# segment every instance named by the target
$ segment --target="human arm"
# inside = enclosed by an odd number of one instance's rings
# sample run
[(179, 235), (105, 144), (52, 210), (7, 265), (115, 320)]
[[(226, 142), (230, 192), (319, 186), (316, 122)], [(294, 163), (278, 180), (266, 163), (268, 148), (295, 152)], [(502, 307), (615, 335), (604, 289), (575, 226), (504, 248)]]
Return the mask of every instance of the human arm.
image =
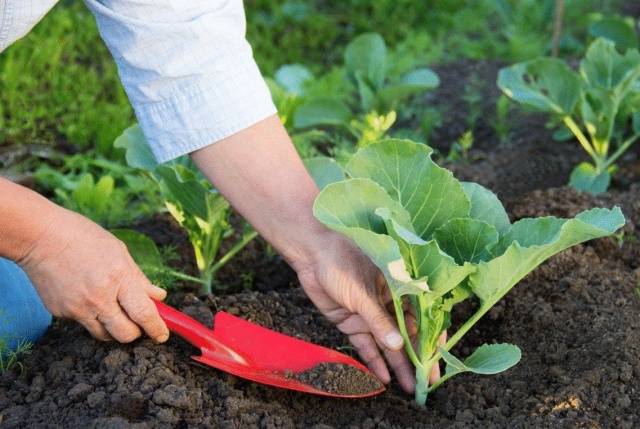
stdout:
[(168, 330), (159, 316), (151, 299), (162, 300), (166, 294), (163, 290), (151, 285), (130, 257), (123, 243), (98, 225), (79, 215), (56, 205), (31, 190), (0, 177), (0, 256), (16, 261), (26, 272), (48, 310), (56, 317), (76, 319), (97, 338), (104, 340), (115, 339), (122, 342), (130, 342), (140, 336), (142, 329), (154, 340), (161, 342), (168, 338)]

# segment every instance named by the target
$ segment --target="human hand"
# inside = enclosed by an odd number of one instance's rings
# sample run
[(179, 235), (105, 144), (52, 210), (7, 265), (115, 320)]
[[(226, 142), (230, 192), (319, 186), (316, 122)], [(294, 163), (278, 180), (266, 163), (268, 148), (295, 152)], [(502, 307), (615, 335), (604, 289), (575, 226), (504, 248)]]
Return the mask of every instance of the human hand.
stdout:
[[(393, 306), (383, 275), (368, 258), (348, 240), (334, 232), (328, 232), (318, 239), (318, 251), (304, 262), (292, 261), (292, 265), (297, 272), (303, 289), (322, 314), (335, 324), (340, 331), (348, 335), (350, 341), (366, 364), (382, 382), (387, 383), (391, 380), (385, 359), (395, 373), (402, 388), (411, 394), (415, 389), (415, 379), (414, 370), (403, 349), (403, 339), (392, 316)], [(416, 333), (415, 318), (407, 310), (405, 317), (410, 336)], [(435, 365), (430, 382), (436, 381), (440, 377), (439, 368)]]
[(133, 341), (141, 335), (142, 330), (154, 340), (160, 342), (167, 341), (169, 331), (157, 311), (152, 299), (161, 300), (165, 298), (166, 292), (150, 283), (134, 262), (123, 243), (98, 225), (77, 214), (57, 206), (52, 206), (47, 221), (48, 225), (38, 239), (17, 261), (28, 275), (48, 310), (57, 317), (74, 319), (83, 325), (95, 338), (105, 341), (113, 339), (125, 343)]

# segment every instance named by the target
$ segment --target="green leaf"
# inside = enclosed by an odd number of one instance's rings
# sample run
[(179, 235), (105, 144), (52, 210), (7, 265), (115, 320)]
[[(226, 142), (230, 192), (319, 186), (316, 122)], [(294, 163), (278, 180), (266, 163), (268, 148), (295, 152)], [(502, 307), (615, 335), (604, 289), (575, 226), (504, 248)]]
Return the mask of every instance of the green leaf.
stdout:
[(390, 197), (381, 186), (371, 180), (365, 179), (352, 179), (335, 183), (329, 185), (321, 192), (314, 205), (314, 214), (327, 225), (351, 228), (362, 228), (380, 234), (386, 233), (386, 227), (383, 219), (376, 213), (376, 209), (383, 207), (387, 209), (398, 222), (404, 225), (410, 225), (409, 215), (401, 205)]
[(467, 358), (463, 362), (441, 347), (440, 352), (447, 365), (446, 370), (446, 374), (450, 376), (464, 372), (470, 372), (482, 375), (493, 375), (505, 371), (514, 366), (521, 360), (521, 350), (517, 346), (510, 344), (484, 344), (475, 350), (474, 353)]
[(500, 373), (516, 365), (521, 360), (521, 352), (518, 346), (510, 344), (495, 344), (489, 345), (485, 344), (476, 349), (472, 355), (465, 359), (464, 363), (468, 370), (477, 374), (488, 375)]
[(458, 265), (453, 258), (441, 250), (436, 240), (426, 242), (416, 235), (411, 226), (401, 225), (402, 221), (397, 221), (387, 208), (379, 208), (374, 212), (385, 221), (387, 232), (397, 242), (406, 265), (411, 267), (412, 277), (416, 279), (426, 278), (430, 291), (429, 298), (433, 300), (449, 292), (461, 283), (475, 268), (470, 264)]
[(109, 232), (113, 234), (126, 245), (129, 252), (135, 261), (141, 268), (146, 267), (163, 267), (163, 261), (160, 253), (155, 243), (147, 236), (134, 230), (126, 229), (113, 229)]
[(491, 256), (489, 249), (497, 243), (499, 238), (499, 234), (494, 226), (480, 220), (468, 218), (457, 218), (451, 220), (435, 231), (434, 236), (440, 246), (447, 254), (451, 255), (458, 264), (463, 264), (466, 262), (476, 263), (482, 260), (486, 260)]
[(633, 132), (636, 134), (640, 134), (640, 112), (634, 112), (632, 115), (632, 124)]
[(398, 243), (391, 237), (385, 234), (386, 228), (384, 220), (376, 214), (376, 209), (382, 207), (387, 208), (398, 222), (405, 225), (409, 225), (409, 215), (400, 204), (395, 201), (386, 193), (384, 189), (371, 180), (365, 179), (352, 179), (331, 184), (324, 188), (314, 203), (314, 216), (328, 227), (350, 238), (382, 271), (392, 292), (397, 296), (410, 293), (414, 294), (427, 290), (426, 284), (412, 281), (400, 251)]
[(580, 64), (580, 72), (587, 84), (592, 87), (605, 89), (614, 91), (613, 95), (617, 98), (619, 103), (632, 87), (633, 83), (637, 81), (640, 76), (640, 54), (636, 49), (629, 50), (623, 55), (618, 53), (613, 42), (605, 39), (598, 39), (590, 45), (584, 58)]
[(440, 82), (438, 75), (430, 69), (423, 68), (414, 70), (406, 74), (397, 82), (386, 86), (379, 91), (378, 96), (387, 106), (392, 106), (394, 103), (412, 95), (433, 89), (439, 86)]
[[(103, 222), (113, 195), (115, 184), (113, 177), (109, 175), (102, 176), (96, 184), (91, 173), (85, 173), (80, 179), (73, 190), (71, 196), (78, 210), (98, 222)], [(63, 200), (68, 200), (67, 194), (60, 189), (57, 193)]]
[(594, 37), (607, 39), (613, 42), (619, 47), (625, 49), (638, 47), (638, 37), (633, 27), (631, 26), (623, 19), (615, 17), (606, 17), (594, 23), (589, 27), (589, 33)]
[(609, 142), (609, 141), (614, 130), (613, 126), (619, 109), (620, 98), (611, 96), (611, 90), (595, 87), (588, 87), (583, 93), (581, 98), (580, 109), (583, 122), (589, 134), (594, 142)]
[(105, 175), (100, 178), (96, 184), (93, 191), (92, 200), (92, 204), (96, 209), (99, 214), (104, 214), (108, 206), (115, 187), (115, 182), (113, 177), (109, 175)]
[(610, 182), (610, 175), (608, 171), (598, 172), (592, 164), (584, 162), (574, 168), (570, 177), (570, 185), (577, 190), (590, 193), (595, 195), (603, 193), (608, 189)]
[(346, 175), (344, 169), (332, 158), (319, 156), (319, 157), (308, 158), (304, 160), (304, 165), (314, 180), (319, 189), (323, 189), (329, 184), (346, 179)]
[(433, 292), (429, 298), (435, 299), (447, 293), (455, 288), (463, 282), (469, 275), (475, 271), (475, 267), (470, 263), (465, 262), (463, 265), (458, 265), (451, 256), (442, 251), (435, 240), (432, 240), (421, 246), (412, 246), (411, 250), (414, 260), (417, 261), (415, 269), (416, 273), (415, 278), (426, 278), (430, 289)]
[(92, 206), (93, 201), (95, 184), (94, 179), (92, 174), (88, 173), (82, 175), (80, 179), (75, 187), (72, 192), (72, 198), (79, 206), (83, 207)]
[(406, 140), (388, 139), (368, 146), (359, 150), (348, 163), (346, 169), (350, 176), (370, 179), (382, 186), (393, 199), (399, 202), (411, 214), (411, 223), (419, 236), (427, 241), (433, 232), (452, 218), (469, 216), (470, 203), (461, 185), (449, 171), (438, 166), (431, 160), (430, 155), (432, 151), (429, 147)]
[(470, 217), (476, 219), (483, 221), (494, 226), (499, 233), (505, 233), (511, 226), (509, 218), (502, 204), (494, 193), (479, 184), (471, 182), (462, 182), (463, 188), (471, 203)]
[(505, 242), (511, 239), (512, 241), (503, 254), (489, 261), (482, 261), (477, 266), (477, 271), (469, 276), (469, 285), (480, 300), (483, 307), (489, 308), (510, 290), (514, 285), (535, 268), (550, 257), (569, 247), (592, 239), (611, 235), (625, 224), (625, 219), (620, 209), (616, 206), (613, 210), (598, 208), (583, 212), (572, 219), (557, 219), (550, 217), (535, 219), (523, 219), (513, 224), (509, 233), (502, 239), (497, 248), (505, 248)]
[(114, 147), (126, 150), (126, 161), (129, 166), (149, 171), (153, 171), (158, 165), (158, 164), (150, 148), (147, 143), (139, 124), (135, 124), (124, 131), (114, 142)]
[(418, 87), (424, 90), (433, 89), (439, 86), (440, 82), (438, 75), (430, 69), (426, 68), (420, 68), (409, 72), (400, 79), (399, 84), (410, 86)]
[(358, 89), (358, 93), (360, 97), (361, 108), (364, 112), (368, 112), (372, 110), (376, 107), (376, 98), (374, 90), (370, 86), (362, 75), (358, 70), (354, 77), (356, 81)]
[(580, 97), (580, 90), (581, 84), (578, 75), (574, 72), (561, 60), (550, 58), (540, 58), (517, 64), (500, 70), (498, 77), (498, 85), (505, 94), (516, 101), (538, 110), (563, 115), (569, 115), (573, 112)]
[(300, 64), (289, 64), (281, 66), (276, 72), (274, 76), (277, 83), (290, 93), (297, 95), (301, 95), (304, 91), (304, 84), (314, 77), (307, 67)]
[(166, 198), (179, 204), (182, 210), (205, 221), (208, 215), (206, 198), (206, 194), (210, 192), (202, 183), (194, 178), (184, 179), (180, 174), (180, 166), (174, 165), (168, 166), (162, 165), (157, 168), (156, 172), (161, 179), (161, 189)]
[(351, 115), (349, 108), (342, 102), (338, 100), (327, 98), (319, 98), (306, 101), (299, 106), (294, 113), (293, 124), (295, 128), (303, 128), (326, 125), (340, 125), (347, 126)]
[(350, 42), (346, 48), (345, 53), (345, 65), (348, 72), (355, 78), (358, 72), (364, 80), (375, 89), (380, 89), (383, 85), (386, 74), (386, 45), (383, 38), (377, 33), (366, 33), (357, 37)]

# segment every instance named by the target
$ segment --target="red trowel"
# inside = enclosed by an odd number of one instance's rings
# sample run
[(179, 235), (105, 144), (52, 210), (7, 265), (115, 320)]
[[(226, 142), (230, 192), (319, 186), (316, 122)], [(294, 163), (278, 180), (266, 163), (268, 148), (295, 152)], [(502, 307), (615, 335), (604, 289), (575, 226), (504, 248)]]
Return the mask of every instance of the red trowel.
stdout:
[[(275, 332), (222, 311), (217, 313), (214, 320), (214, 330), (210, 329), (183, 313), (161, 302), (156, 302), (159, 313), (171, 331), (202, 351), (200, 356), (191, 356), (195, 361), (252, 381), (273, 386), (324, 396), (351, 398), (362, 398), (376, 395), (384, 391), (384, 387), (366, 367), (351, 357), (333, 350)], [(318, 383), (305, 382), (306, 378), (302, 374), (322, 364), (335, 364), (342, 368), (350, 367), (361, 372), (367, 382), (364, 391), (350, 392), (346, 393), (323, 389)]]

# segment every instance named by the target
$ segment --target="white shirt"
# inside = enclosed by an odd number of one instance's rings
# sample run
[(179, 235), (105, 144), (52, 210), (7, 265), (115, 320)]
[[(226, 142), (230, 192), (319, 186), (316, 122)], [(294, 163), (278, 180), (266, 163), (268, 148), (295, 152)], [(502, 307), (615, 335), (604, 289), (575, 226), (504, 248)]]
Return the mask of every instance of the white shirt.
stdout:
[[(253, 58), (251, 47), (245, 37), (246, 24), (242, 0), (84, 0), (96, 18), (100, 33), (116, 61), (121, 79), (151, 149), (159, 162), (167, 161), (218, 141), (252, 125), (276, 112), (268, 89)], [(23, 36), (41, 19), (58, 0), (0, 0), (0, 53), (13, 42)]]

